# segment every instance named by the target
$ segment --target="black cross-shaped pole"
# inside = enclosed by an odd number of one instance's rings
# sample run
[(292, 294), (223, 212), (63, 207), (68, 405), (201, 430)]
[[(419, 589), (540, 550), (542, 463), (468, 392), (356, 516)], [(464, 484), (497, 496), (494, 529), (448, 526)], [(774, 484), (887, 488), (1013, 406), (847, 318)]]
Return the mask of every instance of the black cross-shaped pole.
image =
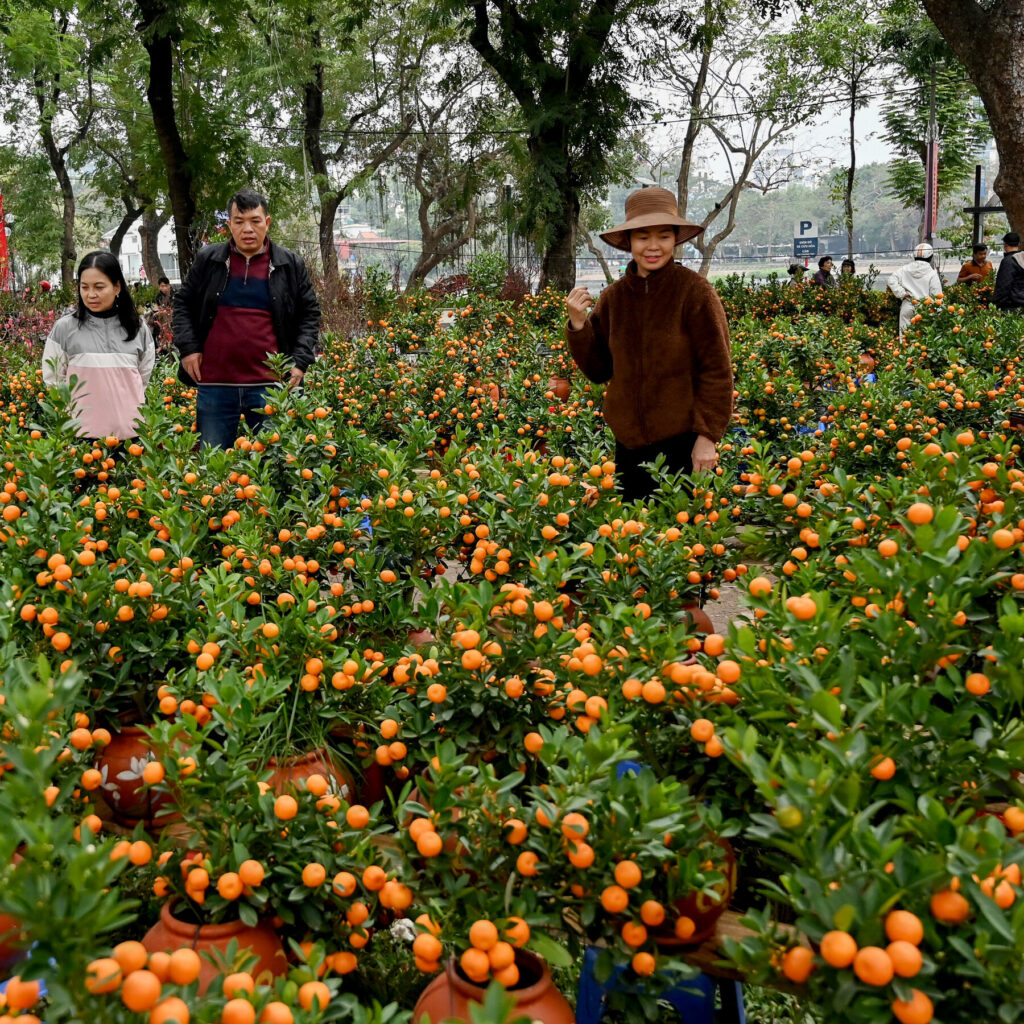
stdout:
[(1004, 212), (1005, 208), (1001, 206), (983, 206), (981, 189), (982, 177), (982, 165), (978, 164), (976, 168), (975, 179), (975, 197), (973, 206), (963, 208), (963, 212), (973, 214), (973, 244), (982, 244), (984, 240), (983, 219), (986, 214)]

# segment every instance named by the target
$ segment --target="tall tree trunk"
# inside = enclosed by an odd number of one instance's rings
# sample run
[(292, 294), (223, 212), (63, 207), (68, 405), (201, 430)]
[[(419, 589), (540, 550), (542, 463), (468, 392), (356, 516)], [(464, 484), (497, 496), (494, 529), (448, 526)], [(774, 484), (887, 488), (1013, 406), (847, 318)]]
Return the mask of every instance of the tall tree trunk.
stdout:
[(49, 119), (43, 118), (40, 129), (40, 135), (49, 163), (58, 183), (62, 197), (62, 233), (60, 263), (61, 282), (63, 287), (70, 288), (74, 285), (77, 254), (74, 237), (76, 202), (74, 192), (66, 164), (64, 151), (57, 146), (52, 133), (52, 124)]
[(576, 276), (576, 263), (575, 259), (576, 243), (575, 224), (580, 212), (578, 198), (574, 190), (570, 195), (563, 194), (561, 214), (549, 237), (549, 241), (543, 256), (539, 286), (540, 291), (549, 287), (558, 291), (567, 292), (574, 288)]
[(120, 258), (120, 253), (124, 238), (134, 222), (140, 217), (143, 211), (133, 205), (131, 197), (126, 194), (122, 194), (122, 201), (125, 207), (125, 212), (111, 238), (109, 249), (114, 258)]
[[(313, 66), (310, 80), (303, 87), (303, 142), (320, 199), (318, 238), (325, 292), (328, 297), (336, 296), (339, 284), (338, 258), (334, 243), (334, 221), (343, 196), (331, 186), (327, 157), (323, 149), (321, 132), (324, 115), (324, 66), (319, 60)], [(309, 22), (311, 29), (311, 44), (318, 53), (321, 46), (321, 33), (313, 24), (311, 15)]]
[[(706, 0), (704, 8), (705, 14), (705, 30), (702, 34), (701, 60), (688, 95), (688, 117), (676, 181), (677, 203), (680, 217), (687, 219), (689, 196), (689, 178), (698, 138), (704, 126), (703, 96), (707, 81), (715, 36), (710, 28), (711, 10), (711, 0)], [(682, 255), (682, 246), (677, 246), (676, 256)]]
[(578, 189), (574, 186), (568, 155), (559, 148), (542, 155), (546, 145), (542, 142), (535, 146), (529, 146), (540, 166), (546, 165), (554, 171), (552, 175), (558, 188), (559, 208), (552, 213), (547, 233), (547, 242), (542, 260), (539, 291), (549, 287), (566, 293), (575, 286), (576, 268), (575, 254), (577, 237), (576, 230), (581, 209)]
[[(74, 239), (76, 201), (66, 162), (68, 151), (86, 139), (94, 112), (92, 97), (92, 74), (87, 60), (87, 96), (74, 99), (74, 114), (77, 124), (74, 132), (63, 146), (58, 146), (53, 131), (54, 119), (59, 116), (60, 102), (64, 91), (59, 74), (46, 81), (38, 73), (34, 76), (33, 89), (39, 114), (40, 134), (48, 160), (58, 183), (62, 196), (61, 282), (64, 287), (73, 287), (77, 254)], [(63, 38), (68, 29), (70, 14), (64, 12), (53, 17), (58, 40)]]
[(172, 21), (171, 6), (164, 0), (135, 0), (142, 19), (140, 35), (149, 58), (149, 71), (147, 87), (147, 99), (151, 109), (154, 126), (167, 175), (169, 197), (174, 220), (180, 275), (184, 278), (191, 266), (196, 250), (197, 234), (195, 221), (197, 209), (193, 189), (193, 179), (187, 153), (177, 124), (173, 84), (174, 66), (174, 42), (170, 32)]
[(318, 232), (319, 247), (322, 265), (324, 287), (327, 295), (332, 298), (337, 292), (339, 284), (338, 252), (334, 242), (334, 228), (337, 212), (344, 197), (344, 193), (336, 189), (322, 189), (320, 193), (320, 208)]
[(154, 208), (150, 206), (143, 211), (142, 222), (140, 229), (140, 235), (142, 262), (146, 272), (148, 282), (155, 286), (161, 277), (166, 275), (159, 253), (159, 233), (170, 217), (170, 210), (159, 215)]
[(421, 252), (406, 284), (405, 293), (410, 294), (421, 286), (427, 275), (436, 267), (456, 254), (474, 236), (476, 225), (476, 210), (471, 201), (468, 207), (437, 225), (430, 224), (429, 211), (433, 197), (422, 196), (419, 211), (421, 234)]
[(926, 10), (966, 70), (983, 103), (996, 144), (1000, 166), (994, 185), (1013, 231), (1024, 232), (1024, 178), (1020, 175), (1024, 162), (1024, 66), (1019, 58), (1024, 49), (1024, 0), (1000, 0), (984, 7), (975, 0), (923, 0)]
[(854, 72), (851, 87), (849, 121), (849, 134), (850, 162), (847, 171), (844, 193), (845, 225), (847, 230), (848, 258), (853, 259), (854, 243), (854, 218), (853, 195), (856, 173), (856, 141), (855, 126), (857, 103), (857, 78)]
[[(549, 200), (542, 212), (545, 245), (539, 286), (569, 291), (575, 283), (575, 251), (581, 184), (592, 177), (593, 166), (607, 159), (608, 151), (591, 151), (583, 158), (572, 148), (581, 144), (580, 134), (575, 130), (583, 117), (582, 106), (589, 102), (591, 91), (600, 96), (600, 83), (594, 74), (605, 52), (610, 34), (621, 15), (619, 0), (595, 0), (564, 41), (565, 63), (561, 65), (546, 56), (542, 46), (546, 24), (543, 14), (525, 14), (532, 5), (498, 2), (498, 38), (504, 32), (517, 36), (522, 52), (496, 47), (491, 38), (490, 5), (481, 0), (470, 3), (473, 19), (467, 39), (472, 47), (488, 63), (517, 100), (526, 123), (532, 127), (526, 144), (538, 190)], [(527, 65), (533, 69), (529, 76), (523, 72)]]
[[(303, 143), (320, 197), (318, 236), (325, 292), (328, 297), (334, 296), (339, 286), (338, 256), (334, 241), (334, 223), (338, 208), (351, 191), (356, 182), (385, 163), (404, 143), (412, 127), (413, 117), (411, 113), (405, 116), (390, 142), (372, 155), (340, 186), (333, 186), (329, 171), (329, 161), (340, 162), (344, 159), (348, 138), (344, 137), (337, 147), (329, 153), (325, 153), (322, 144), (322, 126), (324, 115), (324, 66), (318, 62), (313, 66), (311, 79), (303, 86)], [(318, 51), (322, 43), (319, 30), (311, 27), (311, 43)], [(349, 118), (350, 128), (361, 114)]]
[(587, 229), (581, 225), (577, 225), (577, 229), (588, 249), (598, 261), (606, 280), (607, 285), (613, 283), (614, 277), (610, 267), (604, 254), (601, 249), (597, 246)]

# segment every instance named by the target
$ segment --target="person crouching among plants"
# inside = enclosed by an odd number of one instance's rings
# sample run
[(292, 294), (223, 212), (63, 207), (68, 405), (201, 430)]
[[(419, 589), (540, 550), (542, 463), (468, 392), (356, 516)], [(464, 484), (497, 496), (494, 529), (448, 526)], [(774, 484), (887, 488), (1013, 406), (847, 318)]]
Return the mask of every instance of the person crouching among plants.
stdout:
[(607, 383), (603, 414), (616, 439), (616, 463), (619, 487), (626, 502), (651, 496), (658, 484), (642, 466), (663, 454), (667, 471), (688, 473), (715, 469), (718, 444), (732, 418), (733, 388), (729, 334), (725, 312), (716, 291), (705, 278), (673, 261), (674, 248), (704, 230), (680, 217), (675, 197), (666, 189), (652, 187), (632, 193), (625, 203), (626, 220), (600, 236), (609, 244), (633, 255), (624, 276), (606, 288), (595, 303), (585, 287), (576, 287), (568, 294), (568, 341), (574, 361), (592, 382)]
[(81, 436), (98, 440), (110, 436), (124, 440), (137, 435), (136, 423), (155, 360), (155, 346), (150, 330), (139, 316), (117, 259), (109, 252), (93, 251), (83, 258), (77, 270), (78, 294), (77, 310), (56, 321), (45, 343), (42, 360), (43, 380), (49, 386), (68, 383), (72, 377), (77, 378), (71, 411), (79, 422)]

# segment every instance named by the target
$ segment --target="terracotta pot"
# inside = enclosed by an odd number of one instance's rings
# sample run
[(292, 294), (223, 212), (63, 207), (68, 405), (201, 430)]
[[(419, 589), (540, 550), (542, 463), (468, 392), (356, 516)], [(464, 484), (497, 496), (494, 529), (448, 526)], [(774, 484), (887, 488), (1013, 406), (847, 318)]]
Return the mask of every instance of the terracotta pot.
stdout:
[(429, 628), (419, 628), (417, 629), (410, 629), (407, 636), (408, 643), (418, 648), (431, 645), (436, 642), (436, 638)]
[[(554, 985), (546, 964), (533, 954), (517, 949), (516, 961), (520, 971), (520, 983), (506, 991), (515, 1001), (514, 1017), (526, 1016), (532, 1021), (540, 1021), (544, 1024), (575, 1024), (575, 1018), (570, 1005)], [(446, 1020), (470, 1022), (470, 1004), (482, 1004), (486, 987), (469, 982), (451, 959), (444, 971), (433, 980), (423, 992), (413, 1011), (413, 1021), (419, 1021), (423, 1014), (427, 1014), (431, 1022)]]
[[(195, 924), (174, 917), (170, 902), (162, 906), (159, 921), (147, 932), (142, 941), (148, 952), (172, 951), (183, 948), (191, 948), (200, 954), (202, 961), (199, 978), (199, 992), (203, 994), (215, 978), (230, 971), (233, 965), (225, 960), (223, 953), (234, 939), (239, 951), (247, 950), (258, 959), (246, 968), (254, 977), (258, 985), (273, 985), (273, 978), (287, 974), (288, 964), (281, 940), (269, 922), (263, 921), (251, 927), (239, 921), (216, 924)], [(214, 953), (214, 960), (223, 964), (219, 970), (204, 953)]]
[(384, 799), (387, 792), (387, 780), (382, 767), (374, 761), (363, 769), (362, 776), (362, 783), (359, 795), (361, 801), (367, 808)]
[(470, 383), (471, 394), (477, 394), (480, 398), (489, 397), (492, 406), (497, 406), (501, 398), (501, 391), (499, 385), (489, 378), (485, 381), (475, 380)]
[(737, 885), (737, 863), (734, 849), (726, 838), (716, 837), (715, 841), (725, 853), (725, 861), (721, 868), (724, 879), (713, 896), (696, 892), (674, 902), (673, 924), (676, 917), (686, 916), (693, 920), (695, 927), (693, 935), (684, 940), (678, 939), (672, 930), (655, 931), (654, 936), (659, 945), (669, 947), (697, 945), (708, 940), (714, 933), (718, 921), (727, 908)]
[(383, 768), (370, 757), (372, 750), (365, 734), (355, 729), (347, 723), (340, 722), (331, 729), (332, 739), (345, 741), (345, 745), (353, 749), (356, 756), (369, 760), (361, 770), (360, 785), (353, 789), (354, 799), (368, 807), (384, 799), (387, 789), (387, 780)]
[(552, 391), (555, 399), (561, 402), (565, 401), (569, 398), (571, 391), (571, 386), (569, 378), (552, 375), (548, 383), (548, 390)]
[(683, 605), (682, 610), (686, 616), (688, 616), (697, 633), (704, 634), (715, 633), (715, 628), (710, 618), (701, 606), (695, 602), (691, 602)]
[(113, 733), (110, 741), (99, 754), (96, 765), (102, 776), (100, 791), (111, 810), (116, 821), (127, 827), (133, 828), (140, 822), (148, 828), (168, 823), (173, 817), (173, 799), (170, 794), (155, 792), (144, 785), (142, 774), (144, 767), (154, 758), (149, 740), (142, 728), (135, 726), (122, 726), (119, 731)]
[(316, 773), (325, 777), (332, 783), (332, 791), (343, 800), (350, 802), (355, 801), (355, 788), (353, 778), (337, 764), (328, 751), (321, 748), (302, 755), (283, 759), (269, 758), (266, 766), (272, 772), (269, 782), (275, 793), (279, 794), (296, 791), (304, 787), (305, 780)]

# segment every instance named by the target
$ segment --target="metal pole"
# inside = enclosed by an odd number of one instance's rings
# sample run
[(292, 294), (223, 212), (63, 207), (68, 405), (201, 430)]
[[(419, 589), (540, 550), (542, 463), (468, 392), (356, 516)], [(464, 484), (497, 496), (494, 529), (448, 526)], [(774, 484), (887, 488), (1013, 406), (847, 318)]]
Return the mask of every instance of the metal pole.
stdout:
[(973, 214), (973, 243), (977, 245), (982, 243), (984, 234), (982, 209), (982, 175), (983, 169), (981, 164), (976, 164), (975, 179), (974, 204), (975, 210)]
[(504, 187), (505, 191), (505, 201), (507, 224), (506, 223), (507, 245), (507, 265), (509, 270), (511, 270), (512, 262), (512, 222), (511, 199), (511, 185), (506, 183)]
[(931, 77), (929, 120), (927, 132), (927, 149), (925, 195), (925, 212), (923, 230), (923, 240), (930, 243), (932, 239), (937, 208), (937, 158), (937, 128), (935, 108), (936, 70), (933, 65)]

